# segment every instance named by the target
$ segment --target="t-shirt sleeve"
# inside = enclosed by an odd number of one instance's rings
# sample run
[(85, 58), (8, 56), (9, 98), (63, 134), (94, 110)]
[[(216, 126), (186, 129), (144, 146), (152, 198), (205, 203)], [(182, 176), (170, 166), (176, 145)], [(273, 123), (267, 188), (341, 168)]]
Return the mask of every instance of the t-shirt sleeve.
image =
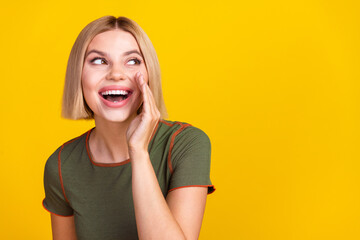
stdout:
[(55, 153), (50, 156), (46, 163), (44, 173), (44, 180), (45, 198), (43, 201), (43, 205), (45, 209), (52, 213), (63, 216), (69, 216), (73, 215), (73, 210), (69, 204), (66, 200), (62, 189), (59, 176), (58, 161), (58, 156), (59, 148)]
[(215, 189), (211, 182), (210, 177), (211, 147), (210, 139), (205, 132), (198, 128), (192, 126), (188, 126), (177, 135), (176, 135), (171, 153), (171, 161), (173, 170), (170, 181), (169, 192), (178, 188), (196, 186), (208, 187), (208, 194), (214, 192)]

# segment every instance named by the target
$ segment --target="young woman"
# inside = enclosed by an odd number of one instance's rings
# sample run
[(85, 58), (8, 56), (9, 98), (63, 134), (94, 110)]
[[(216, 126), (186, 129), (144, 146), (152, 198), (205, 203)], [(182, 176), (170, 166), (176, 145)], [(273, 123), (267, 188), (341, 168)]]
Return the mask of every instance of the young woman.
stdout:
[(207, 194), (215, 190), (209, 178), (210, 166), (210, 140), (203, 131), (187, 123), (164, 120), (167, 114), (162, 95), (159, 65), (156, 53), (149, 39), (142, 29), (133, 21), (127, 18), (107, 16), (91, 22), (80, 33), (71, 51), (67, 68), (63, 100), (63, 117), (71, 119), (95, 119), (95, 127), (82, 135), (65, 143), (52, 154), (46, 163), (44, 176), (45, 198), (42, 204), (50, 213), (54, 240), (91, 239), (105, 240), (116, 239), (197, 239), (200, 231)]

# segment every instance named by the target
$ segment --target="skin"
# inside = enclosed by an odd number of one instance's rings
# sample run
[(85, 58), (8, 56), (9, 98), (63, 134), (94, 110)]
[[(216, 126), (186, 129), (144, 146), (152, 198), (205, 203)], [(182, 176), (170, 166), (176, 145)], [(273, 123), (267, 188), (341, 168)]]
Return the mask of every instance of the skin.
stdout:
[[(114, 163), (121, 162), (130, 158), (132, 166), (132, 191), (139, 239), (198, 239), (205, 208), (207, 193), (207, 187), (189, 187), (177, 189), (170, 192), (165, 199), (162, 194), (147, 151), (149, 142), (160, 116), (148, 84), (148, 74), (136, 40), (131, 34), (120, 30), (112, 30), (97, 35), (88, 46), (87, 53), (93, 50), (99, 51), (86, 55), (82, 76), (82, 84), (85, 99), (89, 107), (93, 110), (96, 127), (91, 134), (89, 141), (91, 151), (95, 162), (104, 163)], [(98, 93), (99, 89), (110, 85), (116, 85), (125, 86), (133, 89), (133, 95), (130, 100), (125, 106), (118, 108), (110, 108), (102, 102)], [(53, 240), (76, 240), (74, 217), (63, 217), (51, 214), (53, 234)], [(141, 114), (137, 115), (136, 111), (143, 102), (143, 109)], [(124, 53), (135, 50), (139, 53), (126, 54)], [(93, 59), (97, 57), (104, 60)], [(134, 61), (135, 58), (141, 62)]]

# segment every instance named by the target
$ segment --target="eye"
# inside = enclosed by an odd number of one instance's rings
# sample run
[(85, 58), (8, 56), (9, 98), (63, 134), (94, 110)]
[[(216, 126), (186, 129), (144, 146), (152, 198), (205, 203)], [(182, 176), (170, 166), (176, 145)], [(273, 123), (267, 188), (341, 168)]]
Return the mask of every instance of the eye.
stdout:
[(104, 63), (108, 63), (107, 62), (104, 58), (97, 57), (93, 59), (89, 62), (96, 64), (96, 65), (100, 65)]
[(132, 58), (134, 59), (130, 59), (128, 62), (129, 65), (137, 65), (141, 64), (141, 60), (140, 60), (136, 58)]

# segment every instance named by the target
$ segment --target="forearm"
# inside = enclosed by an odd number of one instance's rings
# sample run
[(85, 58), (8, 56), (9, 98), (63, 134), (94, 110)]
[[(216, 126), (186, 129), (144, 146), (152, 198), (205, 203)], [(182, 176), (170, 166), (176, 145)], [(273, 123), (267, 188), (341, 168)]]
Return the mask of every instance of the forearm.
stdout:
[(131, 154), (132, 164), (132, 188), (135, 213), (139, 239), (185, 239), (184, 233), (171, 212), (162, 193), (160, 188), (147, 151), (142, 153)]

